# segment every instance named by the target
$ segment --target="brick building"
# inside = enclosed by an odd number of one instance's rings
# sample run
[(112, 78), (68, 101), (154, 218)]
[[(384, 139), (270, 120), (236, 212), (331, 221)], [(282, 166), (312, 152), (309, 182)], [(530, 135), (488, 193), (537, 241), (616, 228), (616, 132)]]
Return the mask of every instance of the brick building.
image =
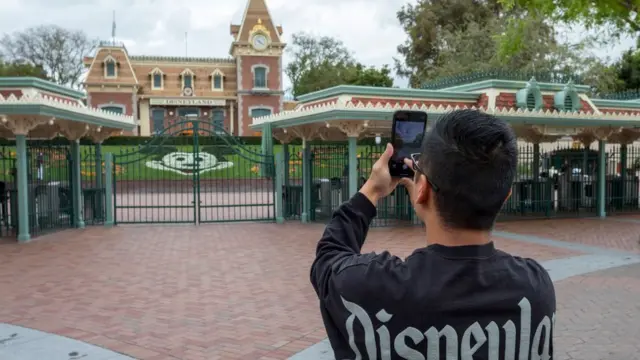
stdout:
[(275, 25), (264, 0), (248, 0), (241, 24), (229, 26), (232, 39), (229, 58), (208, 58), (131, 55), (123, 45), (102, 43), (93, 56), (83, 59), (88, 71), (85, 83), (88, 105), (132, 116), (139, 121), (138, 128), (134, 133), (144, 136), (160, 133), (181, 116), (194, 114), (201, 118), (211, 119), (211, 130), (224, 130), (234, 135), (249, 136), (257, 134), (250, 128), (252, 117), (262, 116), (282, 111), (284, 99), (282, 76), (282, 55), (285, 45), (282, 41), (282, 27)]

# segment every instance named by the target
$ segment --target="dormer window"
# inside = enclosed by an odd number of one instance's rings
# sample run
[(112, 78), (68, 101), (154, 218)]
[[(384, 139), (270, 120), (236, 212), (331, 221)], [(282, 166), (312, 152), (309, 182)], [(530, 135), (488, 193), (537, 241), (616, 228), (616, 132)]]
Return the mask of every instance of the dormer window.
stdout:
[(532, 111), (541, 109), (543, 105), (543, 101), (541, 91), (534, 77), (526, 85), (523, 89), (519, 90), (516, 94), (516, 103), (518, 108), (520, 109)]
[(117, 78), (117, 62), (115, 58), (114, 58), (110, 55), (108, 55), (104, 60), (104, 77), (107, 78)]
[(224, 75), (220, 70), (216, 69), (212, 74), (212, 90), (217, 91), (222, 91), (223, 89), (223, 85)]
[(164, 73), (158, 68), (154, 68), (150, 73), (151, 80), (152, 84), (152, 90), (163, 90), (164, 86)]
[(572, 112), (579, 111), (582, 105), (578, 94), (572, 81), (568, 81), (570, 82), (565, 86), (563, 90), (555, 94), (554, 99), (554, 106), (557, 110), (561, 111)]
[(262, 89), (266, 89), (267, 87), (267, 81), (268, 67), (265, 65), (255, 65), (252, 67), (253, 77), (253, 87), (255, 88)]
[(189, 88), (194, 89), (194, 79), (195, 77), (193, 72), (189, 69), (185, 69), (181, 74), (182, 80), (182, 89)]

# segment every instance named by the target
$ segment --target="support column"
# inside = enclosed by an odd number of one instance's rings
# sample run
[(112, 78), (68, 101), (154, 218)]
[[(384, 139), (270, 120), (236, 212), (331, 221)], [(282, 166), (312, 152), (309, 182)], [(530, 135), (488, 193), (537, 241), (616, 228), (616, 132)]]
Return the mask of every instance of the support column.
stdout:
[(349, 196), (352, 197), (357, 193), (358, 189), (358, 169), (357, 146), (357, 137), (348, 137), (348, 168), (349, 190)]
[(266, 177), (273, 177), (273, 139), (272, 128), (270, 123), (265, 123), (262, 132), (261, 147), (262, 153), (265, 157), (264, 160), (264, 164), (260, 168), (260, 172), (261, 176)]
[(27, 156), (26, 135), (16, 134), (16, 150), (17, 162), (16, 167), (17, 172), (18, 222), (18, 242), (24, 243), (30, 241), (29, 226), (29, 204), (28, 171)]
[(311, 187), (312, 183), (311, 174), (311, 154), (309, 146), (304, 138), (302, 141), (302, 166), (303, 170), (302, 177), (303, 187), (302, 191), (303, 201), (303, 206), (301, 214), (301, 222), (305, 223), (309, 222), (309, 214), (311, 202)]
[(83, 197), (81, 179), (81, 159), (79, 139), (77, 140), (71, 140), (72, 173), (72, 192), (74, 221), (73, 222), (76, 228), (85, 228), (83, 209), (84, 211)]
[(354, 196), (358, 190), (358, 169), (357, 146), (357, 139), (368, 126), (368, 121), (342, 121), (344, 122), (339, 122), (335, 125), (348, 137), (348, 161), (349, 197)]
[(114, 225), (114, 212), (113, 201), (114, 197), (113, 190), (113, 153), (107, 153), (105, 157), (105, 218), (105, 226), (110, 227)]
[(140, 131), (140, 136), (150, 136), (152, 131), (151, 127), (150, 108), (149, 99), (143, 99), (139, 101), (140, 113), (139, 111)]
[(598, 179), (598, 190), (597, 194), (598, 200), (597, 202), (598, 206), (597, 212), (599, 217), (603, 218), (606, 217), (606, 208), (605, 206), (606, 192), (606, 141), (605, 140), (599, 140), (598, 145), (599, 145), (598, 158), (598, 169), (597, 173)]

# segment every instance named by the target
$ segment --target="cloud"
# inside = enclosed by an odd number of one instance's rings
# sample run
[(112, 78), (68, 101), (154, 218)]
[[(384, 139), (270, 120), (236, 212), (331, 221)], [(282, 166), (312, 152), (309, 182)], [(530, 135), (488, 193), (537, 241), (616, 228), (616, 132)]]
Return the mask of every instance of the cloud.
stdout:
[[(130, 53), (140, 55), (191, 56), (227, 57), (231, 40), (229, 24), (240, 22), (247, 0), (22, 0), (0, 0), (2, 4), (0, 15), (0, 33), (11, 32), (42, 24), (55, 24), (65, 27), (84, 30), (90, 37), (108, 40), (111, 36), (112, 12), (116, 10), (117, 36), (120, 41), (124, 40)], [(290, 41), (291, 34), (302, 31), (318, 35), (332, 36), (341, 40), (351, 49), (358, 60), (369, 65), (392, 64), (397, 48), (406, 38), (396, 18), (396, 13), (402, 4), (417, 0), (310, 0), (300, 1), (278, 0), (266, 0), (276, 24), (284, 27), (284, 41)], [(601, 56), (617, 54), (633, 45), (632, 39), (625, 39), (622, 43), (602, 49), (596, 49), (595, 53)], [(405, 86), (407, 81), (396, 78), (396, 85)], [(580, 31), (572, 30), (570, 35), (580, 34)], [(185, 32), (187, 36), (188, 47), (185, 46)]]

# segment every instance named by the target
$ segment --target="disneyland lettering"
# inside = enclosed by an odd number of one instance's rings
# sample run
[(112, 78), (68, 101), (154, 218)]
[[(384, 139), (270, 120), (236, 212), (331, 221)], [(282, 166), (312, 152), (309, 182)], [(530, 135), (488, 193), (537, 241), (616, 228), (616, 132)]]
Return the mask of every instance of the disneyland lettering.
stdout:
[[(342, 299), (343, 304), (350, 314), (345, 323), (350, 346), (355, 356), (354, 360), (362, 360), (362, 350), (357, 347), (354, 335), (354, 324), (356, 319), (364, 329), (365, 351), (368, 358), (373, 359), (389, 360), (395, 354), (403, 359), (424, 360), (434, 360), (445, 358), (449, 360), (473, 360), (475, 354), (486, 342), (488, 354), (484, 354), (489, 360), (498, 360), (501, 348), (500, 339), (501, 331), (505, 333), (503, 348), (505, 360), (551, 360), (550, 347), (552, 332), (555, 321), (555, 312), (551, 318), (545, 316), (537, 326), (532, 340), (531, 337), (531, 306), (529, 300), (525, 297), (518, 304), (520, 311), (520, 326), (518, 330), (513, 321), (509, 320), (502, 325), (502, 329), (493, 321), (483, 328), (478, 322), (473, 323), (460, 335), (452, 326), (447, 325), (440, 329), (432, 327), (424, 332), (414, 327), (407, 327), (393, 338), (384, 324), (389, 323), (394, 316), (382, 309), (374, 317), (383, 324), (374, 330), (372, 320), (364, 309), (355, 303)], [(425, 340), (427, 344), (427, 354), (416, 351), (415, 347)], [(446, 347), (440, 349), (441, 338), (445, 339)], [(520, 338), (519, 351), (516, 355), (516, 342)], [(538, 353), (541, 344), (542, 352)]]
[(171, 98), (150, 98), (150, 105), (155, 105), (178, 106), (225, 106), (225, 100), (221, 99), (199, 99), (177, 98), (179, 99)]

